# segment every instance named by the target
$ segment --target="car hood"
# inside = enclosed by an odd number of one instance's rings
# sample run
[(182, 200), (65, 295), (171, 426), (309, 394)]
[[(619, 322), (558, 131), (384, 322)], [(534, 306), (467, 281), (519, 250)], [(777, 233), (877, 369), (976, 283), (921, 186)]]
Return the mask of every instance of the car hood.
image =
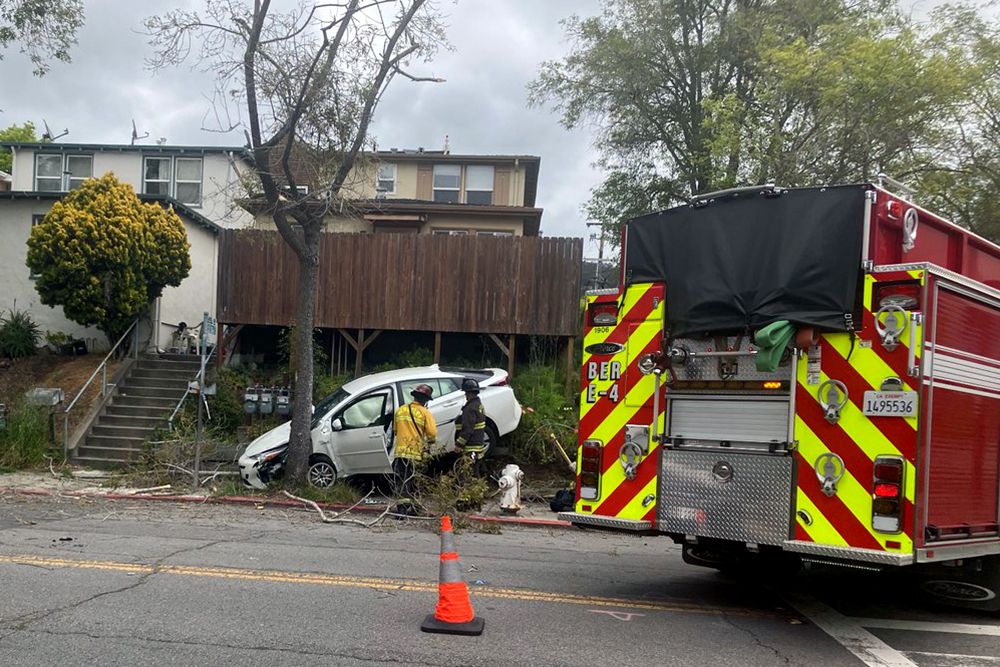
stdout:
[(290, 439), (291, 426), (291, 422), (289, 421), (263, 434), (251, 442), (243, 454), (250, 457), (272, 449), (282, 445), (287, 445)]

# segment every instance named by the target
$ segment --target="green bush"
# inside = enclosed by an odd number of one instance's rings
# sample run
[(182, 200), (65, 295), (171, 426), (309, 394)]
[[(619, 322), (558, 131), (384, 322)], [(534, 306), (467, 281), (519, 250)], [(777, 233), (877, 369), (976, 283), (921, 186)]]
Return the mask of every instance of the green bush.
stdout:
[[(296, 348), (297, 330), (295, 326), (280, 329), (277, 348), (279, 357), (289, 368), (293, 367), (297, 352)], [(314, 376), (318, 376), (323, 373), (325, 369), (329, 367), (329, 356), (319, 338), (322, 333), (321, 329), (315, 329), (313, 335), (313, 358)]]
[(432, 364), (434, 358), (433, 351), (427, 348), (415, 347), (408, 350), (400, 352), (392, 357), (387, 361), (379, 364), (372, 368), (369, 372), (374, 373), (388, 371), (403, 368), (428, 366)]
[(41, 334), (37, 325), (26, 311), (19, 311), (12, 308), (7, 317), (0, 318), (0, 356), (11, 358), (27, 357), (35, 354)]
[(47, 411), (43, 408), (28, 405), (23, 402), (9, 407), (5, 427), (0, 430), (0, 468), (13, 469), (33, 468), (43, 465), (50, 445), (49, 420)]
[(518, 429), (510, 435), (513, 452), (517, 458), (525, 461), (543, 464), (552, 462), (558, 455), (551, 441), (553, 434), (568, 452), (575, 450), (577, 428), (579, 420), (577, 410), (572, 400), (568, 398), (562, 378), (563, 374), (557, 366), (537, 365), (519, 369), (515, 374), (511, 382), (518, 400), (525, 410)]
[(330, 375), (326, 373), (318, 373), (314, 375), (313, 398), (313, 404), (317, 403), (327, 396), (333, 393), (349, 380), (349, 376), (345, 374), (337, 375)]

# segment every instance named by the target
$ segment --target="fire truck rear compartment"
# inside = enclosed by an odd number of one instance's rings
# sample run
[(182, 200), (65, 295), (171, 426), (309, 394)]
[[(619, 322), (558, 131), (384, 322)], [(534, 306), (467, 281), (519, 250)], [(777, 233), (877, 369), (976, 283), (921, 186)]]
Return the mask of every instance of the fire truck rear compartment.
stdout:
[(781, 546), (790, 536), (796, 465), (788, 449), (789, 396), (673, 396), (668, 403), (664, 448), (660, 460), (657, 520), (660, 530), (688, 543), (699, 539), (724, 540), (740, 544)]
[[(673, 390), (666, 392), (665, 413), (660, 438), (662, 446), (658, 475), (657, 527), (680, 542), (708, 544), (723, 541), (715, 546), (745, 549), (745, 545), (779, 547), (790, 537), (796, 468), (790, 449), (793, 405), (789, 387), (798, 360), (789, 354), (774, 370), (758, 370), (754, 358), (756, 350), (747, 336), (715, 336), (676, 338), (671, 347), (685, 352), (672, 358)], [(753, 390), (732, 389), (750, 386)]]

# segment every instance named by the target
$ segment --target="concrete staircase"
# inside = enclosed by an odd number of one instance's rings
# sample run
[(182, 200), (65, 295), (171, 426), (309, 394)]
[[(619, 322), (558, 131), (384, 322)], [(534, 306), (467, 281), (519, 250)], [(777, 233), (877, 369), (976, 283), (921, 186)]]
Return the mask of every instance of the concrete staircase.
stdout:
[(87, 434), (76, 450), (73, 460), (79, 464), (102, 468), (123, 466), (142, 453), (145, 441), (160, 427), (166, 427), (167, 421), (186, 389), (187, 383), (193, 379), (199, 370), (198, 356), (178, 354), (157, 354), (140, 357), (127, 376), (119, 385), (117, 393), (91, 426)]

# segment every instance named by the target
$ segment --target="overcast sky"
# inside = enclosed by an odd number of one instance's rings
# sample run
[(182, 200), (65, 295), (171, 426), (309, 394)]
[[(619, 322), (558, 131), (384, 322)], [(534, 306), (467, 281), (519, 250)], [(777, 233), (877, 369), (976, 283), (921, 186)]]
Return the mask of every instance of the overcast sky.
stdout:
[[(567, 48), (559, 21), (572, 13), (596, 13), (598, 0), (440, 0), (439, 7), (447, 14), (448, 34), (455, 51), (443, 52), (425, 69), (447, 81), (436, 85), (396, 79), (379, 108), (374, 129), (379, 148), (441, 148), (448, 134), (452, 152), (538, 155), (542, 157), (537, 205), (545, 209), (541, 229), (546, 236), (584, 236), (587, 232), (579, 209), (601, 177), (592, 165), (595, 159), (587, 132), (566, 132), (548, 110), (526, 108), (526, 84), (535, 77), (540, 61), (559, 57)], [(225, 134), (206, 132), (202, 127), (216, 127), (212, 118), (205, 119), (213, 82), (206, 75), (184, 69), (150, 72), (143, 65), (149, 50), (141, 31), (143, 18), (182, 5), (203, 7), (201, 0), (87, 0), (85, 24), (69, 64), (55, 63), (44, 78), (33, 77), (28, 60), (9, 48), (0, 64), (0, 127), (31, 120), (41, 129), (43, 118), (55, 132), (71, 131), (61, 142), (129, 143), (133, 117), (141, 133), (149, 132), (147, 143), (164, 136), (170, 144), (243, 145), (242, 131)]]
[[(447, 14), (452, 52), (442, 52), (427, 69), (447, 82), (438, 84), (418, 84), (398, 79), (379, 107), (374, 129), (379, 148), (442, 148), (446, 134), (455, 153), (535, 154), (542, 157), (537, 205), (545, 209), (541, 229), (546, 236), (586, 236), (581, 207), (600, 178), (587, 130), (565, 131), (550, 110), (526, 107), (526, 84), (534, 78), (541, 61), (561, 57), (568, 49), (559, 21), (572, 13), (587, 15), (598, 11), (599, 0), (441, 0), (439, 6)], [(143, 64), (149, 50), (141, 30), (144, 17), (183, 5), (202, 7), (202, 0), (86, 0), (86, 24), (72, 53), (73, 63), (54, 63), (48, 76), (33, 78), (27, 58), (8, 48), (0, 65), (0, 127), (31, 120), (41, 129), (43, 118), (55, 132), (70, 129), (63, 142), (129, 143), (133, 118), (150, 143), (163, 136), (171, 144), (242, 145), (242, 131), (222, 135), (201, 129), (216, 126), (211, 118), (205, 119), (213, 83), (207, 75), (182, 69), (150, 73)], [(912, 3), (919, 11), (938, 2), (933, 0), (918, 0)]]

